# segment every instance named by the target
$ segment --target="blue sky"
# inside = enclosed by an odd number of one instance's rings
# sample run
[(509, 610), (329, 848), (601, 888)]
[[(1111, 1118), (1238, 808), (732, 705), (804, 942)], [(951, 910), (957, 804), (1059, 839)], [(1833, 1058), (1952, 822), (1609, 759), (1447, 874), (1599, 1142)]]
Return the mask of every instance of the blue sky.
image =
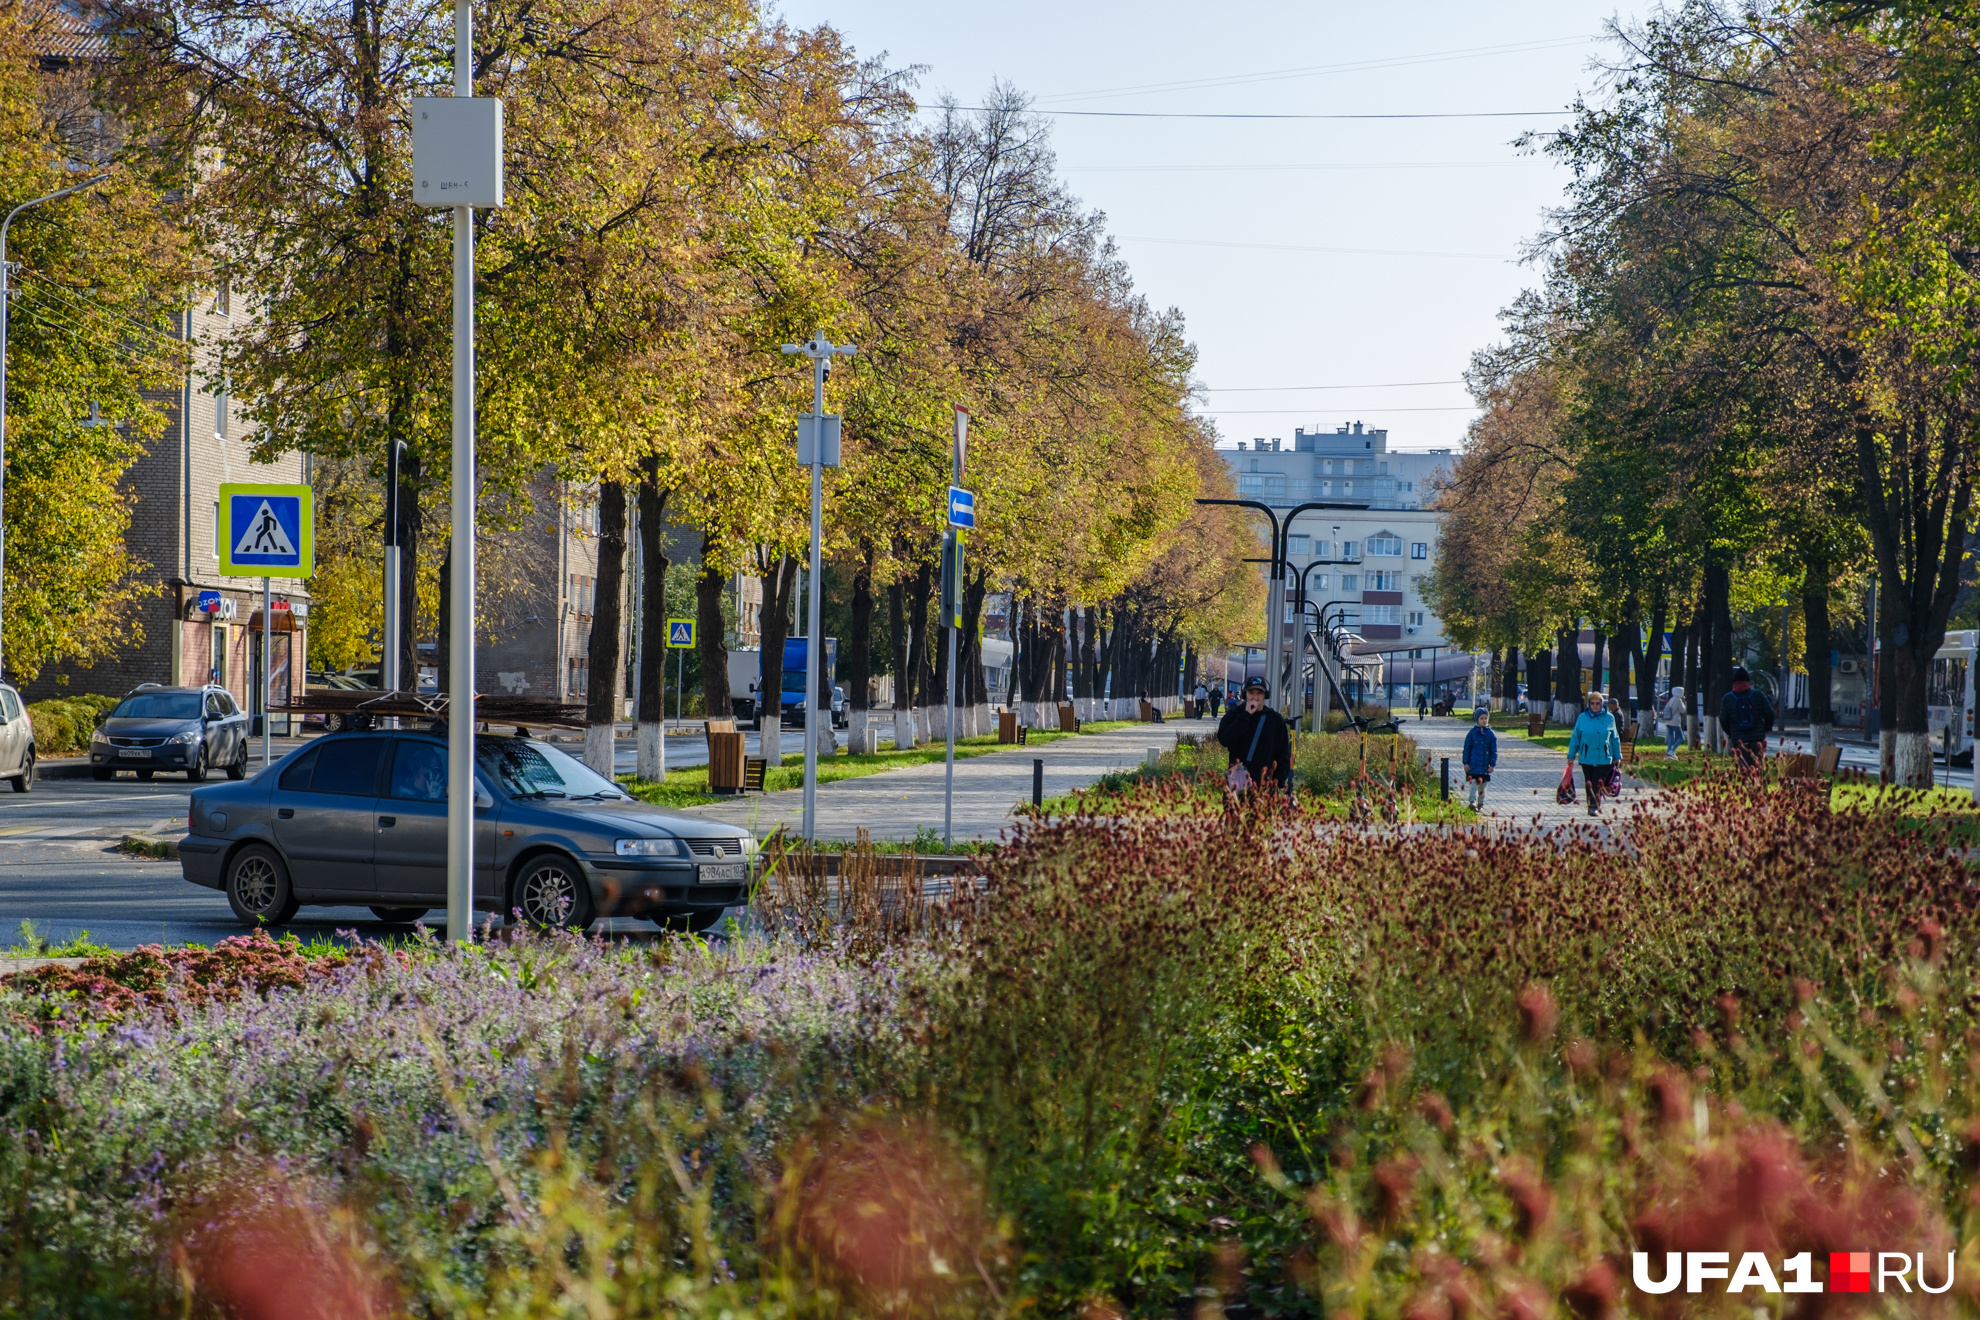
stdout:
[(1132, 5), (1016, 0), (992, 6), (867, 0), (787, 0), (781, 12), (794, 23), (835, 25), (861, 53), (926, 67), (919, 89), (925, 103), (947, 90), (969, 105), (999, 76), (1035, 95), (1040, 110), (1287, 114), (1414, 114), (1545, 111), (1541, 117), (1334, 121), (1056, 117), (1054, 133), (1063, 175), (1087, 204), (1104, 212), (1143, 293), (1185, 313), (1224, 443), (1352, 422), (1389, 427), (1393, 448), (1458, 444), (1471, 414), (1467, 393), (1456, 382), (1474, 349), (1496, 336), (1496, 313), (1536, 276), (1515, 257), (1560, 198), (1565, 172), (1511, 146), (1520, 130), (1557, 127), (1577, 94), (1600, 86), (1591, 61), (1614, 50), (1597, 39), (1614, 5), (1548, 0), (1517, 4), (1207, 4), (1158, 0)]

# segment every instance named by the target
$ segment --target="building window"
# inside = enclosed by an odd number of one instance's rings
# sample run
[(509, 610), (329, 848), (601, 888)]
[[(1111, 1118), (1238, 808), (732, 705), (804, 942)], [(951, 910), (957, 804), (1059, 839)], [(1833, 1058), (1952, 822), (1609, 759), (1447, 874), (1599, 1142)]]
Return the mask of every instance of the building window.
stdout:
[(1309, 539), (1306, 535), (1288, 535), (1287, 540), (1287, 551), (1288, 555), (1306, 556), (1309, 552), (1308, 546)]
[(1271, 503), (1274, 499), (1283, 500), (1287, 492), (1286, 477), (1279, 473), (1272, 473), (1263, 475), (1263, 489), (1266, 500)]
[(1361, 608), (1363, 624), (1388, 625), (1400, 624), (1400, 607), (1392, 605), (1370, 605), (1364, 604)]
[(221, 526), (220, 503), (216, 500), (213, 505), (212, 538), (212, 553), (214, 558), (218, 560), (221, 543)]
[(1426, 560), (1428, 553), (1428, 543), (1422, 542), (1416, 542), (1411, 545), (1410, 558), (1417, 560)]
[(1409, 622), (1411, 627), (1420, 627), (1424, 626), (1425, 620), (1425, 611), (1412, 611), (1409, 615)]
[(1331, 575), (1323, 573), (1315, 576), (1311, 579), (1312, 589), (1316, 591), (1325, 591), (1330, 589), (1331, 581)]
[(572, 657), (567, 659), (567, 696), (581, 698), (588, 695), (588, 659)]
[(1400, 573), (1393, 571), (1378, 571), (1367, 575), (1368, 581), (1368, 589), (1374, 591), (1395, 591), (1400, 590)]
[(1263, 479), (1261, 475), (1254, 473), (1245, 473), (1240, 475), (1239, 484), (1240, 494), (1253, 495), (1263, 493)]
[(1360, 557), (1359, 544), (1354, 541), (1343, 541), (1341, 558), (1350, 561), (1356, 560)]
[(1346, 592), (1355, 592), (1359, 590), (1359, 580), (1357, 574), (1342, 574), (1341, 579), (1341, 591)]
[(1371, 556), (1400, 557), (1403, 552), (1401, 539), (1387, 532), (1367, 540), (1367, 553)]
[(214, 392), (214, 421), (216, 438), (224, 442), (229, 437), (229, 395), (226, 382), (223, 377)]

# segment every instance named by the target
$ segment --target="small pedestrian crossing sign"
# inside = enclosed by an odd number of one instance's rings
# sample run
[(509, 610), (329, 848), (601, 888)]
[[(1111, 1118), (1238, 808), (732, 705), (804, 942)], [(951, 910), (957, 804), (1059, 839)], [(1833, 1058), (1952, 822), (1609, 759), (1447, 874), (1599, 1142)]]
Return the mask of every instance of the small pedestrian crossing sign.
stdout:
[(695, 621), (691, 619), (668, 619), (667, 624), (667, 645), (669, 649), (691, 649), (696, 645), (695, 630)]
[(221, 575), (248, 577), (309, 577), (313, 571), (313, 498), (310, 486), (225, 484), (220, 487), (218, 537)]

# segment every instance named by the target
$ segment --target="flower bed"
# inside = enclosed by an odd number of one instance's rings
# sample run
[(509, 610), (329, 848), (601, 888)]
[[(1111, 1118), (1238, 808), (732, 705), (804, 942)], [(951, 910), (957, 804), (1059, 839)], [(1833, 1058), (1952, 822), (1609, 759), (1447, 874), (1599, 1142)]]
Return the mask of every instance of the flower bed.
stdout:
[[(96, 1014), (44, 1012), (59, 983), (35, 977), (0, 991), (11, 1025), (0, 1028), (0, 1313), (295, 1314), (1173, 1315), (1228, 1302), (1260, 1315), (1593, 1317), (1666, 1308), (1634, 1288), (1631, 1251), (1812, 1253), (1820, 1280), (1831, 1246), (1923, 1253), (1935, 1287), (1948, 1252), (1965, 1252), (1980, 1137), (1980, 893), (1959, 853), (1924, 846), (1892, 811), (1840, 818), (1815, 795), (1700, 792), (1636, 815), (1607, 839), (1334, 827), (1273, 804), (1200, 815), (1081, 815), (1026, 830), (986, 860), (988, 886), (935, 906), (875, 882), (846, 900), (812, 874), (767, 882), (764, 931), (725, 946), (678, 939), (640, 947), (535, 935), (461, 948), (370, 950), (287, 983), (242, 981), (232, 999), (192, 976), (105, 973), (134, 996)], [(1959, 1254), (1954, 1292), (1881, 1299), (1913, 1310), (1970, 1306), (1980, 1260)], [(1729, 1307), (1719, 1289), (1679, 1306)]]

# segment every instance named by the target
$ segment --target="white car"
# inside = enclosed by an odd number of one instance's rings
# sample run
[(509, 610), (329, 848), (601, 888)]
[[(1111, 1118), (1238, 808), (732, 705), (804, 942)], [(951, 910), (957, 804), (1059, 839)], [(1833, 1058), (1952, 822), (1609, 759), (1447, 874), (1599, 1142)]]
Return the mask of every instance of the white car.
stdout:
[(35, 745), (32, 719), (17, 691), (10, 686), (0, 683), (0, 776), (9, 779), (15, 792), (26, 793), (32, 791), (37, 750)]

